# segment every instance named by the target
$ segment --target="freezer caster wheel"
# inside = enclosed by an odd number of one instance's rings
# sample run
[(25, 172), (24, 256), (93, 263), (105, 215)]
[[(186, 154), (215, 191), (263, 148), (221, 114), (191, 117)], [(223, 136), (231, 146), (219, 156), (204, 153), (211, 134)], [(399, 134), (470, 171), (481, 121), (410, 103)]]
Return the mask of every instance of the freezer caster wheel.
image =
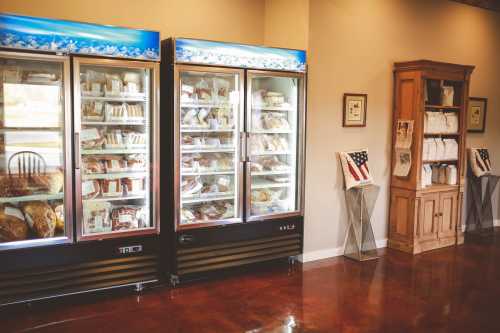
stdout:
[(137, 292), (140, 292), (144, 290), (144, 285), (141, 283), (136, 283), (135, 286), (134, 290)]
[(171, 285), (174, 289), (180, 282), (179, 277), (176, 275), (171, 275), (170, 280)]

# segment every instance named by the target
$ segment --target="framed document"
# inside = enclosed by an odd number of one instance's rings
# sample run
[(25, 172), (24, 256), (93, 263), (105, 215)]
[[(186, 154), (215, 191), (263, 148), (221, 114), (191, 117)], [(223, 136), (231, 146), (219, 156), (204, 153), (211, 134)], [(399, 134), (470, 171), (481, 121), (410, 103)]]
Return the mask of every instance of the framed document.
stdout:
[(487, 98), (474, 97), (470, 97), (469, 100), (468, 110), (467, 117), (467, 131), (469, 132), (484, 133), (485, 131), (486, 120), (487, 108)]
[(367, 105), (367, 94), (359, 94), (345, 93), (343, 101), (343, 127), (366, 127)]

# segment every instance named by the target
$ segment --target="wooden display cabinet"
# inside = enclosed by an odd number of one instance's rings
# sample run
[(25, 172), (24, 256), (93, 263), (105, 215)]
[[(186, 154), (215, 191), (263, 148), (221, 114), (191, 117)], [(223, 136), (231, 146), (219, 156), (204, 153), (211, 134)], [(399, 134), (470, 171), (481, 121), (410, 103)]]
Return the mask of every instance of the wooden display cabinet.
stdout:
[[(470, 76), (475, 67), (423, 60), (418, 61), (395, 63), (394, 75), (393, 146), (395, 146), (398, 120), (414, 120), (413, 143), (411, 148), (412, 160), (411, 169), (408, 177), (391, 177), (390, 219), (388, 247), (415, 254), (464, 242), (461, 227), (461, 216), (466, 170), (466, 151), (465, 147), (466, 117)], [(454, 138), (458, 144), (458, 160), (442, 160), (424, 161), (423, 156), (424, 138)], [(427, 111), (446, 112), (458, 112), (459, 128), (458, 133), (424, 133), (425, 114)], [(423, 187), (423, 165), (435, 163), (451, 164), (456, 166), (458, 180), (456, 185), (436, 184)], [(443, 106), (441, 102), (441, 85), (454, 87), (453, 106)], [(393, 147), (392, 158), (392, 170), (396, 163), (396, 151)]]

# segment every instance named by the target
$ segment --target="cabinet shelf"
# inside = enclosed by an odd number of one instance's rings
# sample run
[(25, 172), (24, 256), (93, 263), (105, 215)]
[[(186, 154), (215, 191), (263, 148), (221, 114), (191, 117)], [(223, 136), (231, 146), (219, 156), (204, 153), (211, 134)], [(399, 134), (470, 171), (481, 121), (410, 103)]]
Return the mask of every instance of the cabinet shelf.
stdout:
[(426, 104), (425, 106), (426, 110), (427, 108), (438, 109), (447, 109), (460, 110), (461, 108), (461, 106), (452, 106), (434, 105)]
[(234, 194), (226, 194), (228, 195), (207, 196), (189, 197), (185, 197), (181, 198), (182, 205), (183, 204), (191, 204), (198, 203), (215, 201), (234, 200), (235, 198)]
[(145, 199), (145, 194), (141, 194), (143, 195), (132, 195), (116, 197), (98, 197), (91, 199), (85, 199), (82, 201), (87, 202), (97, 202), (116, 201), (125, 201), (132, 200)]
[(146, 126), (147, 124), (143, 121), (129, 121), (131, 122), (123, 121), (107, 121), (109, 122), (101, 121), (82, 121), (81, 123), (82, 125), (103, 126)]
[(460, 133), (447, 133), (443, 132), (441, 133), (424, 133), (424, 136), (459, 136), (462, 134)]
[(96, 174), (87, 174), (82, 176), (82, 179), (86, 180), (105, 179), (115, 179), (133, 177), (131, 178), (141, 177), (145, 177), (149, 174), (148, 173), (144, 171), (133, 171), (129, 172), (118, 172), (114, 173)]
[(0, 197), (0, 203), (14, 203), (18, 202), (35, 201), (55, 200), (59, 200), (64, 198), (64, 193), (58, 193), (56, 194), (39, 194), (23, 196), (13, 197)]
[(145, 96), (127, 97), (115, 97), (97, 96), (93, 96), (87, 95), (89, 96), (81, 96), (82, 101), (97, 101), (118, 102), (141, 102), (143, 103), (148, 101), (146, 97)]
[(424, 160), (423, 163), (426, 164), (441, 163), (445, 163), (456, 162), (459, 160), (457, 159), (438, 159), (436, 160)]

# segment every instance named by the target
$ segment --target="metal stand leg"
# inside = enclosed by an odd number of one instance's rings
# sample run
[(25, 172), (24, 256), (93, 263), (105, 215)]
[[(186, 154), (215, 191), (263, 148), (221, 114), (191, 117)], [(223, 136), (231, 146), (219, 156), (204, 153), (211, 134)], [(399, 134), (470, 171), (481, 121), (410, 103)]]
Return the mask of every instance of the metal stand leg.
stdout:
[(346, 243), (344, 252), (344, 256), (356, 260), (361, 261), (377, 259), (378, 255), (373, 230), (371, 224), (371, 218), (380, 189), (380, 187), (375, 185), (367, 185), (369, 186), (358, 187), (347, 190), (345, 194), (348, 217), (348, 229), (346, 237)]
[(476, 177), (469, 172), (468, 183), (468, 208), (466, 224), (466, 228), (467, 234), (472, 235), (489, 236), (493, 234), (493, 229), (494, 225), (493, 220), (493, 216), (492, 197), (497, 186), (500, 180), (500, 176), (488, 175)]

